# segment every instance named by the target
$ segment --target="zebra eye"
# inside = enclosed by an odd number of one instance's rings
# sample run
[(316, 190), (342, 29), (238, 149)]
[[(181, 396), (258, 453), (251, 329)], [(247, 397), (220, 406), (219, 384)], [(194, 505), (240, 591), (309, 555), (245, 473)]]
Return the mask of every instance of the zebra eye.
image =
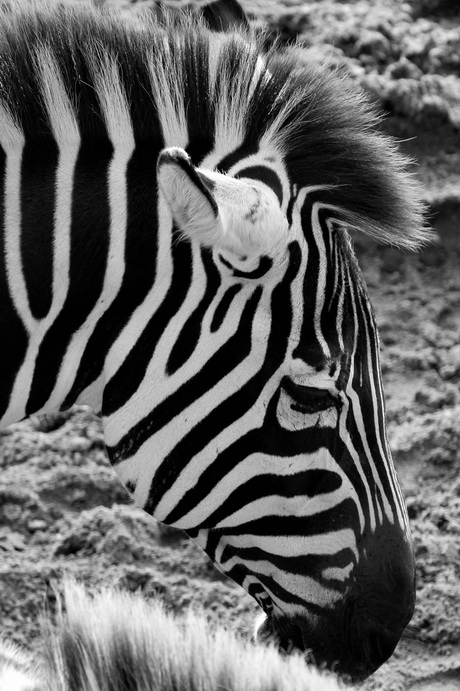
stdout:
[(334, 396), (330, 391), (314, 387), (298, 385), (287, 377), (282, 380), (282, 385), (284, 389), (293, 400), (291, 407), (295, 411), (307, 414), (315, 413), (335, 407), (338, 408), (340, 403), (339, 399)]

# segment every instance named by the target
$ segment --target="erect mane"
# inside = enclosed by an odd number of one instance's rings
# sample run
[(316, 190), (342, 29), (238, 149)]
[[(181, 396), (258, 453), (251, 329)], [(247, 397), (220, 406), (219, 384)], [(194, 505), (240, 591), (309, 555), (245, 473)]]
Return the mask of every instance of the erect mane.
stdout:
[(127, 122), (135, 141), (144, 143), (154, 157), (165, 146), (185, 146), (195, 164), (216, 147), (222, 159), (236, 152), (241, 158), (266, 147), (276, 150), (286, 163), (291, 184), (316, 188), (315, 198), (330, 208), (332, 216), (341, 224), (361, 230), (379, 240), (412, 249), (428, 239), (423, 224), (419, 189), (407, 170), (407, 162), (389, 138), (375, 130), (376, 118), (368, 103), (348, 80), (307, 59), (299, 49), (272, 50), (262, 55), (261, 39), (250, 32), (222, 34), (212, 33), (199, 18), (187, 16), (159, 22), (151, 12), (129, 18), (114, 10), (101, 10), (87, 5), (59, 6), (52, 4), (22, 8), (15, 2), (0, 9), (0, 113), (31, 141), (56, 139), (56, 127), (71, 138), (77, 130), (83, 142), (110, 140), (124, 143)]
[(46, 664), (44, 664), (46, 688), (50, 691), (145, 691), (203, 691), (207, 689), (225, 689), (229, 691), (298, 691), (339, 691), (339, 684), (331, 675), (308, 667), (300, 655), (282, 658), (274, 649), (251, 645), (225, 629), (211, 625), (203, 616), (190, 611), (186, 617), (176, 618), (166, 612), (159, 601), (148, 602), (140, 597), (114, 590), (106, 589), (92, 594), (80, 585), (68, 581), (64, 586), (65, 592), (64, 599), (58, 597), (58, 612), (54, 620), (48, 617), (41, 622)]

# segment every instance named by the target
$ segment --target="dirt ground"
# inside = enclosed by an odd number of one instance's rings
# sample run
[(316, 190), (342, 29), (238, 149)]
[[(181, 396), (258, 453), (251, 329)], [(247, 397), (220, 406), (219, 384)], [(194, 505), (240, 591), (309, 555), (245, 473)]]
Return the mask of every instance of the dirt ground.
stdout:
[[(373, 95), (389, 116), (385, 128), (406, 142), (401, 145), (418, 160), (414, 173), (422, 179), (438, 241), (415, 256), (355, 239), (355, 245), (379, 323), (390, 442), (408, 504), (415, 543), (418, 578), (416, 613), (392, 659), (361, 687), (366, 691), (452, 691), (460, 688), (460, 138), (460, 21), (456, 2), (430, 0), (408, 3), (339, 2), (255, 1), (243, 3), (247, 11), (287, 39), (296, 38), (323, 55), (327, 50)], [(161, 526), (130, 504), (106, 459), (99, 421), (86, 409), (78, 409), (66, 413), (32, 418), (1, 432), (0, 458), (0, 629), (14, 640), (39, 651), (38, 616), (44, 605), (53, 606), (54, 586), (64, 574), (74, 574), (89, 584), (111, 584), (161, 598), (174, 611), (201, 606), (209, 617), (249, 636), (258, 607), (250, 597), (215, 570), (201, 551), (181, 533)]]

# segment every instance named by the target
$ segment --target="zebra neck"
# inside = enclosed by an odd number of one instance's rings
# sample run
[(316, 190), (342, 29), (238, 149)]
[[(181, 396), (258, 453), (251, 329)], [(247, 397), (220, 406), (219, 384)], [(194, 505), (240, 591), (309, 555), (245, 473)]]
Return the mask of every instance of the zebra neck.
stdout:
[(69, 406), (76, 402), (89, 404), (97, 409), (101, 398), (107, 354), (132, 316), (140, 307), (154, 286), (156, 273), (158, 223), (156, 169), (158, 144), (144, 145), (141, 151), (131, 146), (114, 147), (109, 139), (76, 141), (63, 147), (53, 140), (26, 141), (20, 131), (12, 128), (7, 135), (0, 133), (0, 213), (2, 220), (0, 235), (0, 304), (2, 383), (0, 394), (0, 419), (5, 426), (30, 414)]

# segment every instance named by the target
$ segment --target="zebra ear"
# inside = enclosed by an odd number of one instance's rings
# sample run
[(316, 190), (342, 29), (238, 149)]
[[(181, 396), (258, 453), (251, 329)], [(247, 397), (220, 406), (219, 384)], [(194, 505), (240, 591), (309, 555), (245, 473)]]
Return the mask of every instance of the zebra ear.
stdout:
[(264, 185), (253, 180), (236, 179), (213, 171), (205, 171), (195, 167), (184, 149), (173, 147), (161, 151), (158, 161), (158, 182), (167, 202), (174, 221), (185, 236), (208, 247), (219, 250), (225, 250), (241, 256), (257, 257), (261, 255), (275, 256), (286, 246), (288, 239), (288, 222), (281, 210), (276, 195)]
[(237, 0), (216, 0), (206, 5), (201, 9), (201, 13), (206, 23), (211, 30), (223, 32), (239, 29), (245, 30), (249, 29), (249, 22), (244, 11)]
[(188, 155), (183, 149), (172, 147), (162, 151), (159, 156), (158, 163), (158, 183), (165, 197), (174, 220), (178, 227), (186, 236), (196, 239), (206, 245), (214, 245), (215, 239), (223, 232), (217, 203), (213, 195), (213, 184), (193, 166)]

